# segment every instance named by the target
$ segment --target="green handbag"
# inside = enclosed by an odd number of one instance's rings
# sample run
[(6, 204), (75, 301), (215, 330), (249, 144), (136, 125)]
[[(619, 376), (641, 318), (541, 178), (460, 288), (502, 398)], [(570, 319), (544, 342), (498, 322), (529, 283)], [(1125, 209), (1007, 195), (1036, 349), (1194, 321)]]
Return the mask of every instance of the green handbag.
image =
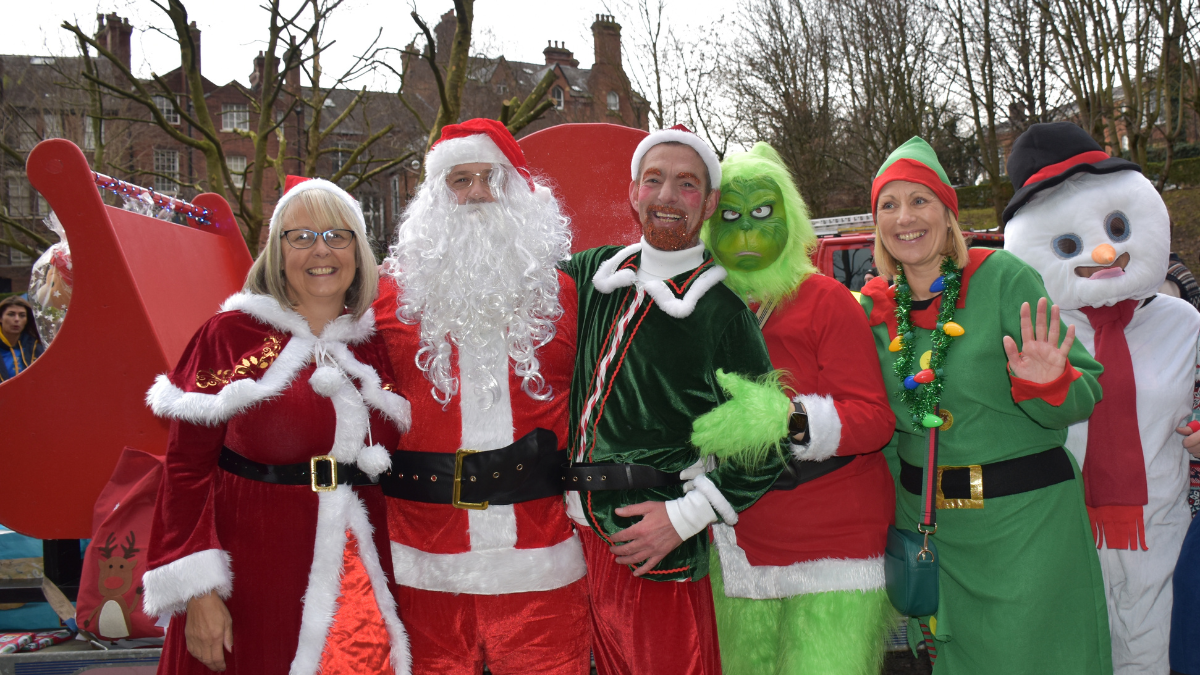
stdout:
[(921, 498), (923, 510), (922, 518), (915, 531), (889, 526), (884, 558), (886, 590), (890, 601), (901, 614), (911, 617), (929, 616), (936, 612), (939, 600), (938, 557), (936, 545), (929, 538), (937, 531), (935, 509), (938, 428), (931, 428), (929, 435), (929, 453), (924, 467)]

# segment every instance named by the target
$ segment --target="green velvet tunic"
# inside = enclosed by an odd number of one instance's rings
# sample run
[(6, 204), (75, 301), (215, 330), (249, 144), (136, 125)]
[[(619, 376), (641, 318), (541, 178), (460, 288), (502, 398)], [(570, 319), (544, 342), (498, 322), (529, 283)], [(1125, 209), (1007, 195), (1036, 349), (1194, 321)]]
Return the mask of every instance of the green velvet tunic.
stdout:
[[(743, 302), (723, 284), (719, 283), (703, 292), (691, 313), (680, 319), (667, 314), (648, 293), (630, 318), (602, 380), (602, 395), (590, 413), (583, 461), (641, 464), (677, 473), (697, 462), (700, 453), (690, 442), (693, 420), (727, 400), (714, 375), (720, 369), (754, 379), (771, 371), (771, 364), (756, 319)], [(561, 267), (576, 281), (579, 295), (577, 359), (570, 400), (571, 416), (570, 450), (573, 458), (581, 454), (580, 418), (596, 385), (596, 368), (609, 349), (619, 321), (636, 298), (636, 283), (603, 293), (594, 286), (592, 279), (603, 262), (623, 249), (611, 245), (577, 253)], [(651, 489), (581, 492), (583, 510), (594, 531), (603, 539), (636, 523), (638, 519), (616, 516), (614, 509), (646, 501), (666, 501), (684, 496), (682, 485)], [(706, 474), (736, 511), (745, 509), (767, 490), (782, 470), (782, 460), (774, 454), (753, 472), (726, 461)], [(645, 577), (660, 581), (703, 578), (708, 572), (708, 535), (703, 530), (670, 553)], [(675, 298), (684, 298), (714, 263), (708, 258), (701, 267), (668, 280), (666, 286)], [(631, 255), (622, 267), (636, 271), (641, 253)]]
[[(1005, 674), (1091, 674), (1112, 672), (1110, 642), (1101, 571), (1083, 498), (1082, 480), (1077, 466), (1074, 480), (1024, 493), (985, 500), (982, 509), (941, 509), (936, 512), (940, 578), (940, 603), (934, 622), (938, 652), (934, 673)], [(1001, 336), (1012, 335), (1020, 347), (1020, 305), (1026, 301), (1035, 309), (1038, 299), (1047, 295), (1038, 273), (1004, 250), (986, 256), (974, 249), (954, 321), (966, 331), (951, 344), (944, 367), (945, 379), (941, 407), (953, 415), (953, 424), (939, 434), (939, 466), (985, 464), (1041, 452), (1064, 444), (1069, 424), (1087, 418), (1102, 394), (1097, 380), (1102, 368), (1078, 341), (1071, 347), (1070, 362), (1081, 375), (1071, 383), (1065, 399), (1057, 407), (1038, 397), (1015, 404)], [(885, 452), (895, 475), (899, 457), (910, 464), (922, 467), (927, 451), (927, 430), (913, 423), (910, 410), (899, 395), (903, 383), (892, 368), (898, 354), (887, 350), (893, 336), (877, 311), (870, 321), (891, 403), (897, 418), (897, 432)], [(920, 498), (897, 484), (896, 526), (914, 531), (921, 516)], [(931, 349), (931, 330), (914, 327), (917, 357)], [(875, 302), (865, 288), (862, 301), (869, 314)], [(917, 627), (910, 623), (910, 640)]]

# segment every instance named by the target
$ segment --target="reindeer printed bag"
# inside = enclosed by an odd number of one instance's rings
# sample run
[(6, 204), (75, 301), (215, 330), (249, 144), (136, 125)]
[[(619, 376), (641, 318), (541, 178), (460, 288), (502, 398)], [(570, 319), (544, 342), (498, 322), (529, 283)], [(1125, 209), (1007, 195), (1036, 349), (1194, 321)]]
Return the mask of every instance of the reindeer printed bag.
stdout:
[(157, 618), (145, 615), (142, 608), (142, 577), (145, 570), (146, 545), (149, 539), (156, 499), (163, 470), (163, 458), (146, 452), (125, 447), (109, 482), (102, 491), (94, 507), (92, 540), (85, 554), (76, 610), (76, 622), (81, 629), (109, 640), (162, 637), (163, 629), (155, 625)]

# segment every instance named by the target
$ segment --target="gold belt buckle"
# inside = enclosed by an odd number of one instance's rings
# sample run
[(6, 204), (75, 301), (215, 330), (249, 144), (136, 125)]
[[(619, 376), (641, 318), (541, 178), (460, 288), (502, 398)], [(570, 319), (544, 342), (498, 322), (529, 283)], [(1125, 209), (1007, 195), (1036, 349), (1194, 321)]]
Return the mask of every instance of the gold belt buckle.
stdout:
[(472, 510), (486, 510), (489, 506), (488, 502), (474, 503), (464, 502), (460, 501), (461, 489), (462, 467), (463, 463), (465, 457), (479, 452), (478, 450), (464, 449), (460, 449), (456, 451), (454, 476), (453, 480), (452, 505), (456, 508)]
[[(313, 456), (310, 460), (310, 483), (312, 491), (317, 492), (331, 492), (336, 491), (338, 484), (338, 468), (336, 460), (330, 455)], [(319, 484), (318, 480), (317, 467), (321, 461), (329, 461), (331, 481), (328, 485)]]
[[(937, 475), (936, 508), (941, 509), (980, 509), (984, 508), (982, 472), (982, 465), (969, 465), (967, 466), (937, 466)], [(942, 485), (943, 471), (948, 469), (968, 469), (970, 473), (970, 498), (966, 499), (957, 498), (949, 499), (944, 498)]]

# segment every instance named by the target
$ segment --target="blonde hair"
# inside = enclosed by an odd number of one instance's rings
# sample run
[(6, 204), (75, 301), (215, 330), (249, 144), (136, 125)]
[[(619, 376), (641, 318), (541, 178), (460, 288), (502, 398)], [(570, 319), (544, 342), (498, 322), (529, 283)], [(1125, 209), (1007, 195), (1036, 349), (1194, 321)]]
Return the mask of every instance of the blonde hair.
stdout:
[(335, 228), (348, 229), (354, 232), (356, 272), (343, 302), (356, 320), (369, 309), (378, 292), (378, 271), (372, 251), (366, 235), (362, 216), (346, 199), (328, 189), (314, 188), (300, 191), (277, 206), (271, 220), (266, 244), (251, 268), (244, 286), (244, 291), (273, 297), (282, 307), (294, 309), (297, 305), (289, 296), (283, 265), (282, 237), (283, 223), (294, 208), (304, 208), (317, 227), (333, 222)]
[[(964, 268), (969, 262), (969, 250), (957, 219), (952, 210), (943, 204), (949, 231), (945, 244), (940, 254), (944, 257), (951, 257), (959, 268)], [(882, 275), (890, 279), (896, 277), (898, 266), (896, 260), (888, 250), (880, 234), (878, 222), (878, 214), (875, 213), (875, 238), (874, 259), (876, 267)]]

